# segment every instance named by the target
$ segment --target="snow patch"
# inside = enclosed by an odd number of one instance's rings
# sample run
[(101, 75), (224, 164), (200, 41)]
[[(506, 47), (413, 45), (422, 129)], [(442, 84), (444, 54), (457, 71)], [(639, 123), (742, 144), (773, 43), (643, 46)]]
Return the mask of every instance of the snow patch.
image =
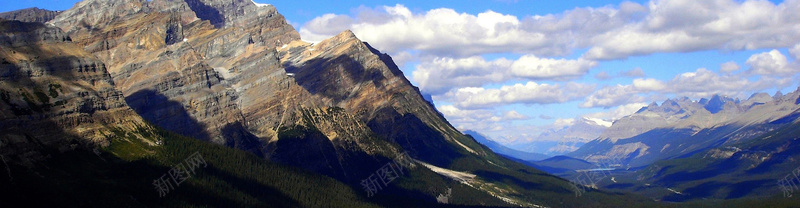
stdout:
[(438, 167), (418, 160), (414, 160), (416, 162), (439, 174), (468, 185), (469, 185), (469, 182), (472, 182), (476, 176), (476, 175), (468, 173), (456, 171)]
[(183, 42), (187, 42), (188, 40), (189, 39), (185, 38), (184, 37)]
[(252, 4), (254, 4), (259, 7), (267, 7), (272, 5), (268, 4), (258, 3), (253, 0), (250, 1), (254, 3)]
[(584, 117), (584, 119), (591, 121), (601, 126), (608, 127), (612, 126), (613, 123), (608, 121), (603, 120), (598, 118), (592, 118)]
[(666, 189), (676, 194), (683, 195), (682, 193), (673, 189), (669, 188)]

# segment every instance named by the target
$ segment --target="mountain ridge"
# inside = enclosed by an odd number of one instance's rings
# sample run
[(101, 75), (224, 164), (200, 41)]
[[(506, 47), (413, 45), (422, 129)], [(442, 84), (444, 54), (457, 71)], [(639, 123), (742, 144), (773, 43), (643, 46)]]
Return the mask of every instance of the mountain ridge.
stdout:
[[(655, 103), (643, 108), (633, 115), (625, 117), (617, 121), (596, 140), (569, 155), (574, 157), (586, 159), (590, 161), (606, 157), (625, 157), (636, 166), (646, 165), (660, 158), (664, 159), (690, 153), (694, 151), (726, 144), (734, 143), (749, 139), (756, 135), (773, 130), (795, 119), (793, 112), (799, 108), (796, 101), (800, 96), (800, 88), (794, 92), (778, 97), (767, 98), (762, 94), (754, 94), (747, 100), (741, 101), (716, 95), (709, 99), (702, 99), (698, 101), (693, 101), (687, 98), (668, 99), (659, 106)], [(684, 147), (676, 150), (676, 146)], [(655, 136), (662, 139), (653, 139)], [(651, 155), (644, 159), (645, 155)]]

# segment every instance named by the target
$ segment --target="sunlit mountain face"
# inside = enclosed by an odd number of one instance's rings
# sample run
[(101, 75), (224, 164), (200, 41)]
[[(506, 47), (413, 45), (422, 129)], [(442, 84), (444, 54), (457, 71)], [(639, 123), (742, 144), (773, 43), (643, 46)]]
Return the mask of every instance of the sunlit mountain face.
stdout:
[(0, 207), (76, 206), (81, 207), (636, 207), (797, 207), (800, 170), (797, 141), (800, 136), (800, 16), (800, 1), (601, 1), (583, 2), (489, 1), (462, 3), (426, 1), (269, 2), (261, 0), (6, 1), (0, 9), (0, 188)]

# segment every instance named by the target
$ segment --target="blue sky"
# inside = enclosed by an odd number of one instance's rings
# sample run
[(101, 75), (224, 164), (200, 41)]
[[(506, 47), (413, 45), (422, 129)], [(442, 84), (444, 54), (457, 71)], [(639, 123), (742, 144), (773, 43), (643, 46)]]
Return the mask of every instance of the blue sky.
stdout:
[[(800, 52), (800, 0), (776, 1), (715, 0), (585, 1), (498, 0), (492, 1), (313, 1), (255, 1), (274, 5), (300, 33), (304, 41), (317, 42), (350, 28), (359, 38), (392, 55), (407, 77), (425, 93), (433, 94), (436, 106), (454, 125), (463, 130), (473, 129), (505, 143), (535, 140), (541, 131), (571, 124), (572, 119), (587, 117), (601, 119), (611, 122), (651, 102), (685, 96), (695, 99), (718, 94), (746, 99), (753, 92), (792, 92), (798, 87), (800, 65), (796, 61)], [(68, 9), (77, 1), (54, 0), (50, 1), (2, 1), (0, 10), (6, 11), (34, 6), (54, 10)]]

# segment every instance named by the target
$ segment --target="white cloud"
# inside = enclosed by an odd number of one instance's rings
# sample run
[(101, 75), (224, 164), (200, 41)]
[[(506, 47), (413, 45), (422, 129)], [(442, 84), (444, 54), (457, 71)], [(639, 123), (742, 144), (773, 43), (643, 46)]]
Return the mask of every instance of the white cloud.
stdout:
[(538, 84), (534, 82), (528, 82), (525, 84), (517, 84), (509, 86), (504, 86), (498, 89), (486, 89), (478, 87), (469, 87), (456, 89), (449, 92), (444, 95), (446, 100), (450, 100), (457, 106), (465, 108), (482, 108), (516, 103), (533, 104), (543, 104), (562, 103), (583, 98), (594, 90), (594, 86), (585, 84), (573, 83), (567, 83), (563, 85), (555, 84)]
[(569, 55), (575, 49), (590, 48), (584, 57), (594, 60), (623, 59), (627, 57), (667, 52), (683, 52), (709, 50), (743, 50), (790, 47), (800, 41), (800, 26), (800, 0), (788, 0), (776, 5), (772, 2), (751, 0), (742, 1), (728, 0), (700, 1), (686, 0), (653, 0), (645, 5), (629, 2), (625, 2), (618, 5), (595, 8), (577, 8), (557, 14), (535, 15), (522, 18), (489, 10), (478, 14), (461, 13), (449, 8), (434, 9), (418, 13), (414, 13), (403, 5), (387, 6), (380, 8), (359, 8), (354, 16), (326, 14), (307, 23), (299, 30), (304, 40), (317, 41), (334, 35), (347, 28), (351, 29), (362, 39), (391, 54), (406, 50), (417, 50), (424, 54), (432, 54), (437, 56), (462, 57), (493, 53), (532, 54), (541, 57)]
[(373, 9), (359, 8), (355, 18), (335, 18), (328, 15), (319, 17), (306, 24), (300, 31), (302, 38), (315, 43), (338, 33), (330, 30), (341, 29), (339, 24), (331, 28), (320, 28), (318, 23), (340, 20), (334, 23), (345, 23), (350, 20), (349, 28), (362, 39), (369, 42), (378, 48), (391, 54), (405, 50), (419, 50), (426, 54), (434, 54), (438, 56), (465, 57), (490, 53), (506, 53), (533, 54), (539, 56), (568, 55), (577, 45), (585, 45), (589, 37), (620, 27), (629, 22), (634, 13), (643, 11), (644, 7), (634, 3), (622, 3), (622, 11), (610, 7), (596, 8), (577, 8), (560, 14), (526, 17), (522, 19), (516, 16), (498, 13), (490, 10), (477, 14), (460, 13), (452, 9), (446, 8), (433, 9), (420, 13), (413, 13), (406, 7), (402, 5), (389, 6)]
[(478, 56), (460, 59), (444, 58), (437, 58), (431, 61), (421, 63), (412, 74), (412, 79), (417, 83), (422, 90), (433, 94), (438, 94), (446, 92), (453, 88), (462, 87), (479, 87), (489, 83), (496, 83), (505, 81), (509, 79), (508, 68), (512, 65), (512, 61), (503, 58), (492, 61), (487, 61)]
[(633, 87), (638, 91), (658, 91), (662, 90), (666, 88), (666, 86), (662, 81), (650, 78), (646, 79), (637, 79), (633, 80)]
[(639, 91), (635, 87), (631, 85), (616, 85), (614, 86), (607, 86), (600, 89), (594, 92), (586, 98), (584, 102), (579, 106), (585, 108), (600, 107), (604, 107), (608, 108), (625, 104), (638, 102), (642, 102), (644, 98), (638, 95)]
[(514, 110), (512, 110), (505, 113), (503, 118), (506, 120), (525, 120), (530, 119), (530, 117), (525, 115), (523, 115)]
[(772, 49), (771, 51), (753, 55), (745, 62), (752, 67), (750, 70), (751, 73), (762, 75), (791, 75), (799, 71), (794, 67), (790, 67), (786, 57), (780, 51)]
[(465, 109), (461, 109), (452, 105), (443, 105), (436, 108), (451, 122), (460, 130), (475, 130), (479, 132), (483, 132), (498, 131), (502, 130), (504, 126), (510, 126), (512, 121), (525, 120), (531, 119), (530, 117), (519, 113), (513, 110), (504, 112), (493, 110), (479, 109), (475, 110)]
[(583, 117), (600, 119), (606, 121), (615, 121), (621, 118), (632, 114), (636, 112), (642, 108), (648, 105), (647, 103), (632, 103), (628, 104), (624, 104), (610, 110), (605, 111), (601, 112), (587, 114)]
[(449, 91), (454, 88), (471, 87), (481, 87), (487, 84), (504, 82), (513, 79), (542, 80), (546, 79), (553, 80), (568, 80), (581, 77), (598, 63), (582, 59), (573, 60), (540, 58), (532, 55), (521, 56), (518, 60), (509, 60), (504, 58), (488, 61), (478, 56), (458, 59), (450, 58), (437, 58), (421, 63), (412, 74), (412, 78), (423, 91), (436, 95)]
[(649, 2), (647, 18), (640, 22), (635, 22), (598, 36), (592, 41), (593, 45), (584, 57), (592, 59), (621, 59), (631, 56), (643, 55), (662, 52), (682, 52), (708, 50), (747, 50), (765, 48), (787, 47), (800, 41), (800, 36), (792, 35), (800, 32), (800, 28), (796, 27), (800, 22), (800, 17), (796, 11), (800, 10), (800, 1), (790, 0), (777, 5), (767, 1), (749, 1), (739, 2), (731, 0), (699, 1), (687, 0), (658, 0)]
[[(749, 93), (775, 88), (779, 89), (787, 87), (797, 80), (796, 76), (762, 76), (757, 79), (741, 73), (733, 75), (722, 70), (718, 73), (702, 68), (693, 71), (682, 73), (667, 81), (663, 81), (650, 78), (644, 78), (634, 79), (630, 85), (624, 85), (606, 86), (589, 95), (580, 106), (584, 108), (601, 107), (607, 108), (639, 102), (652, 101), (655, 95), (665, 95), (684, 96), (697, 99), (710, 97), (716, 94), (736, 97), (749, 96)], [(775, 54), (764, 53), (755, 56), (769, 56), (769, 58), (755, 58), (756, 62), (763, 62), (764, 68), (774, 67), (782, 64), (765, 64), (771, 62), (762, 60), (769, 59)], [(782, 65), (795, 65), (795, 62)]]
[(720, 70), (721, 72), (729, 74), (733, 72), (738, 71), (741, 67), (735, 62), (733, 61), (729, 61), (731, 62), (727, 62), (720, 65)]
[(795, 61), (800, 60), (800, 44), (796, 44), (795, 46), (789, 49), (789, 53), (795, 58)]
[(551, 126), (558, 129), (558, 128), (562, 128), (567, 126), (571, 126), (574, 125), (575, 121), (576, 120), (571, 118), (569, 119), (557, 119)]
[(588, 70), (596, 66), (597, 62), (581, 59), (576, 60), (556, 59), (540, 58), (530, 55), (525, 55), (511, 65), (511, 72), (514, 76), (538, 80), (545, 79), (559, 80), (572, 79), (582, 76), (588, 72)]
[(329, 13), (316, 18), (306, 23), (301, 27), (299, 32), (302, 34), (302, 39), (311, 42), (318, 42), (331, 37), (345, 30), (349, 29), (353, 23), (353, 19), (348, 16), (344, 15), (338, 15)]

